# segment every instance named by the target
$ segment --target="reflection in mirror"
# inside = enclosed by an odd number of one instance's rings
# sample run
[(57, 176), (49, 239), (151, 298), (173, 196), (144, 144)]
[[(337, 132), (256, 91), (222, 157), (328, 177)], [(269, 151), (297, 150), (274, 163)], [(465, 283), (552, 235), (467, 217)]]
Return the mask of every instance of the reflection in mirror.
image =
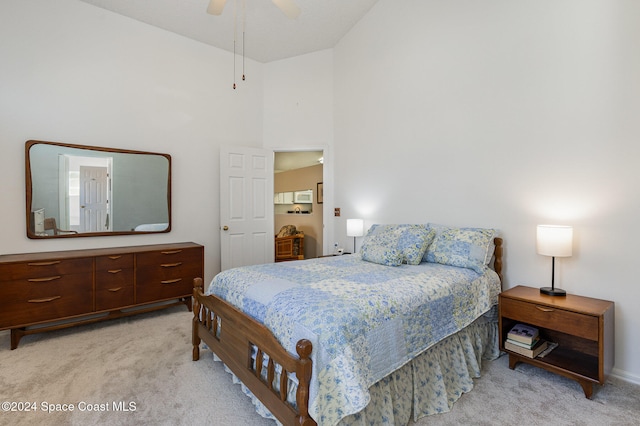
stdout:
[(55, 238), (85, 236), (121, 235), (137, 233), (169, 232), (171, 227), (171, 189), (170, 185), (171, 171), (171, 157), (166, 154), (38, 141), (27, 141), (25, 146), (26, 160), (27, 234), (28, 238)]

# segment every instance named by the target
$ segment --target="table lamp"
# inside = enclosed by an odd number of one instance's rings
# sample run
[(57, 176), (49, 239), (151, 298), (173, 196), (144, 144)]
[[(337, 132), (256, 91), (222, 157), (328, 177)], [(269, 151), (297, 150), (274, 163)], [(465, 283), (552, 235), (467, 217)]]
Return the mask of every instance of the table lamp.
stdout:
[(354, 246), (353, 253), (357, 252), (356, 251), (356, 237), (364, 236), (364, 223), (363, 219), (347, 219), (347, 236), (354, 238)]
[(551, 287), (544, 287), (540, 288), (540, 293), (555, 296), (566, 296), (566, 291), (555, 287), (554, 279), (555, 273), (555, 257), (568, 257), (572, 256), (572, 250), (573, 230), (572, 226), (549, 225), (538, 225), (536, 242), (538, 254), (552, 257), (552, 278)]

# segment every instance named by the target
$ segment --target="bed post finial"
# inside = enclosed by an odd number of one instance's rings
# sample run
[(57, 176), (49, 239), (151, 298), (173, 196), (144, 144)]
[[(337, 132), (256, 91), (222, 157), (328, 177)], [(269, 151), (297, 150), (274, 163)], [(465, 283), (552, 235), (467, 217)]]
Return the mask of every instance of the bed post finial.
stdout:
[(503, 276), (502, 272), (503, 266), (503, 239), (498, 237), (494, 238), (495, 249), (494, 252), (494, 270), (498, 275), (502, 285), (503, 283)]
[(192, 357), (193, 361), (199, 360), (199, 347), (201, 340), (198, 333), (198, 329), (201, 313), (201, 305), (197, 296), (203, 294), (203, 281), (201, 277), (196, 277), (193, 281), (193, 294), (192, 309), (193, 313), (192, 326)]
[(316, 425), (316, 422), (310, 417), (308, 412), (309, 390), (310, 383), (312, 372), (312, 362), (310, 358), (313, 346), (309, 340), (305, 339), (300, 339), (296, 345), (296, 351), (302, 364), (296, 374), (299, 382), (296, 394), (296, 400), (299, 412), (298, 416), (296, 416), (296, 424), (300, 425), (309, 426)]

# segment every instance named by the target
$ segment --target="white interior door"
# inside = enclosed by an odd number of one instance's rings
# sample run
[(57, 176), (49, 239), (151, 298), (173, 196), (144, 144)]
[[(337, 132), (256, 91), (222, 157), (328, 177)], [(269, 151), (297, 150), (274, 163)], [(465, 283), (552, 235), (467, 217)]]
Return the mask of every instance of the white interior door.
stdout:
[(80, 189), (79, 193), (80, 213), (80, 232), (104, 232), (110, 229), (109, 219), (108, 192), (108, 167), (80, 166)]
[(246, 147), (221, 147), (220, 158), (220, 192), (221, 270), (248, 265), (274, 262), (273, 181), (273, 151)]

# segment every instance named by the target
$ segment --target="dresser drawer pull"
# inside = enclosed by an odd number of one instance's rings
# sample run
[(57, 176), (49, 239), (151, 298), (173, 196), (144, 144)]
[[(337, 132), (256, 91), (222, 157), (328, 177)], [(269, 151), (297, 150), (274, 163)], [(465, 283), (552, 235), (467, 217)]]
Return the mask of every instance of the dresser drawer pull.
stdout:
[(545, 312), (553, 312), (554, 310), (554, 309), (541, 306), (537, 305), (535, 307), (539, 310)]
[(61, 296), (56, 296), (52, 297), (39, 299), (33, 299), (27, 301), (30, 303), (43, 303), (50, 302), (57, 299), (61, 298)]
[(60, 261), (50, 261), (46, 262), (38, 262), (28, 263), (28, 266), (48, 266), (55, 265), (60, 263)]
[(112, 260), (116, 260), (121, 258), (123, 256), (121, 255), (115, 255), (107, 257)]
[(116, 274), (122, 272), (122, 269), (117, 269), (115, 270), (108, 270), (107, 272), (112, 274)]
[(182, 262), (175, 262), (177, 263), (166, 264), (162, 264), (159, 266), (166, 268), (172, 267), (176, 267), (182, 265)]
[(111, 292), (116, 292), (121, 290), (122, 288), (123, 287), (118, 287), (116, 288), (111, 288), (107, 290)]
[(172, 251), (162, 251), (161, 254), (166, 255), (181, 253), (183, 251), (181, 250), (174, 250)]
[(161, 284), (172, 284), (178, 282), (182, 280), (182, 278), (178, 278), (176, 279), (161, 281)]
[(62, 277), (60, 276), (51, 276), (53, 277), (36, 278), (28, 279), (29, 282), (47, 282), (59, 279)]

